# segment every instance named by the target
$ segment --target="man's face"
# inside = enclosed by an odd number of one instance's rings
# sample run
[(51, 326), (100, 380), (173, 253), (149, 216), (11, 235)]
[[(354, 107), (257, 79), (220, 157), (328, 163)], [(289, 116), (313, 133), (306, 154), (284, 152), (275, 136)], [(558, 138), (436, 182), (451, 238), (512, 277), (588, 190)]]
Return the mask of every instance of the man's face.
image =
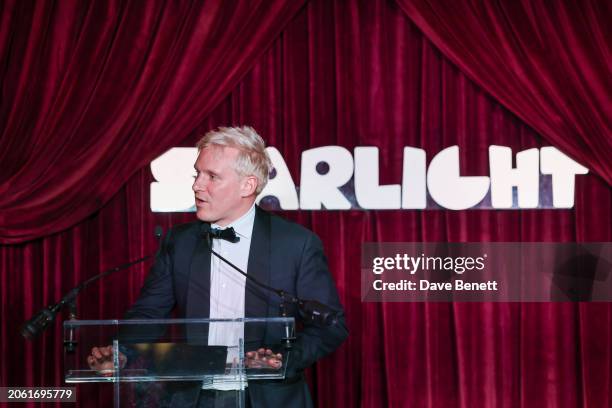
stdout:
[(251, 188), (252, 177), (241, 177), (235, 170), (234, 165), (239, 153), (238, 148), (210, 145), (201, 150), (195, 163), (196, 177), (192, 188), (195, 195), (195, 201), (198, 219), (222, 226), (226, 226), (241, 216), (253, 204), (254, 196), (250, 198), (253, 192)]

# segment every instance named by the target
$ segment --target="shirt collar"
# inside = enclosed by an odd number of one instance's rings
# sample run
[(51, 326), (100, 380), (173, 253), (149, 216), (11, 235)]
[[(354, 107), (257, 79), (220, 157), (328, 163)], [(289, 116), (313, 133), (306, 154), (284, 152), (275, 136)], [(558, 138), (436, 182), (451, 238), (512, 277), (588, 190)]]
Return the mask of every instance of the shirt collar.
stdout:
[(211, 224), (211, 228), (218, 228), (223, 229), (232, 227), (235, 231), (238, 236), (250, 239), (252, 234), (253, 227), (255, 215), (255, 205), (254, 203), (247, 212), (239, 218), (226, 226), (222, 227), (216, 224)]

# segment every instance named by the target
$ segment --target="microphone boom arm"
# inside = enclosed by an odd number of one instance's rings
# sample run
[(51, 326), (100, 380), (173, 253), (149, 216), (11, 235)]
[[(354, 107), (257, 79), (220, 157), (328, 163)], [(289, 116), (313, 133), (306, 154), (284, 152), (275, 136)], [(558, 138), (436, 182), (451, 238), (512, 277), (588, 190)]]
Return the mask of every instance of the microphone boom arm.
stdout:
[(305, 318), (316, 324), (327, 326), (335, 325), (337, 322), (337, 311), (315, 300), (303, 300), (292, 294), (283, 290), (272, 287), (261, 282), (252, 276), (247, 274), (238, 267), (228, 260), (212, 249), (212, 241), (210, 232), (205, 228), (203, 232), (211, 252), (213, 254), (246, 278), (257, 285), (267, 290), (276, 294), (281, 300), (280, 308), (281, 310), (281, 316), (286, 317), (286, 310), (285, 303), (294, 304), (298, 306)]

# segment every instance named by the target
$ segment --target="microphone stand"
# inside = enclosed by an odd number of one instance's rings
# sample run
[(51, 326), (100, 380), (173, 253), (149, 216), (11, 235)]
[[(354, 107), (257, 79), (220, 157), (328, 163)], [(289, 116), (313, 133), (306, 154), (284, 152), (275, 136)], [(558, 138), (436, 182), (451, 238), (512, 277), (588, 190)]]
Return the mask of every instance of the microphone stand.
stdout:
[[(48, 327), (47, 326), (55, 320), (56, 315), (64, 306), (68, 307), (70, 320), (76, 320), (77, 314), (76, 298), (80, 292), (91, 284), (109, 275), (145, 261), (154, 258), (156, 253), (141, 258), (112, 268), (105, 271), (86, 280), (71, 290), (56, 303), (48, 306), (40, 311), (27, 321), (20, 327), (20, 332), (25, 339), (32, 340)], [(74, 352), (77, 344), (74, 328), (71, 328), (65, 341), (64, 346), (67, 352)], [(155, 229), (155, 235), (158, 240), (162, 236), (162, 228), (158, 225)]]
[[(281, 300), (279, 307), (281, 317), (288, 317), (286, 304), (290, 303), (294, 304), (298, 303), (298, 299), (294, 296), (289, 294), (282, 290), (276, 289), (260, 282), (255, 278), (245, 273), (239, 268), (228, 260), (212, 249), (212, 246), (209, 240), (209, 246), (212, 254), (213, 254), (251, 281), (259, 286), (272, 292), (278, 295)], [(286, 336), (282, 338), (285, 344), (285, 349), (292, 349), (292, 344), (296, 339), (291, 330), (289, 323), (285, 323), (284, 331)]]
[[(29, 340), (33, 339), (46, 329), (48, 325), (54, 321), (57, 313), (65, 306), (68, 306), (70, 320), (75, 320), (77, 316), (76, 299), (78, 295), (81, 291), (92, 283), (97, 281), (111, 274), (128, 268), (134, 265), (145, 261), (154, 257), (155, 253), (139, 259), (107, 270), (83, 282), (71, 290), (62, 297), (60, 301), (43, 309), (22, 325), (20, 329), (22, 336)], [(68, 339), (64, 341), (64, 346), (68, 352), (73, 352), (77, 344), (72, 327), (68, 335)]]
[[(68, 334), (68, 338), (64, 340), (64, 346), (65, 350), (69, 353), (73, 353), (76, 349), (77, 344), (75, 331), (74, 326), (71, 326)], [(77, 319), (77, 313), (76, 298), (68, 303), (69, 316), (69, 320), (73, 321)]]
[[(206, 239), (211, 252), (214, 255), (246, 278), (260, 287), (276, 294), (280, 299), (280, 303), (279, 307), (281, 317), (288, 317), (287, 312), (287, 304), (295, 304), (306, 318), (316, 324), (329, 326), (337, 323), (336, 311), (317, 301), (311, 300), (303, 300), (294, 295), (283, 290), (272, 287), (261, 282), (252, 276), (247, 274), (231, 262), (212, 249), (212, 241), (210, 231), (210, 225), (205, 224), (203, 234)], [(282, 339), (285, 343), (285, 349), (292, 349), (292, 344), (296, 339), (292, 332), (288, 322), (285, 325), (285, 335)]]

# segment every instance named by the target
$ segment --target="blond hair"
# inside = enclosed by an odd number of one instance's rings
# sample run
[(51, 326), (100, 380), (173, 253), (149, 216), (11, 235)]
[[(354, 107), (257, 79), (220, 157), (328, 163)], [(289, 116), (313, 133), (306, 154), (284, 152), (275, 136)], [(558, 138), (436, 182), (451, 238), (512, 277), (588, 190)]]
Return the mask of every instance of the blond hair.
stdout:
[(232, 147), (239, 149), (239, 153), (235, 163), (235, 171), (242, 176), (248, 176), (252, 175), (256, 177), (258, 181), (256, 192), (258, 194), (262, 191), (268, 182), (268, 178), (272, 165), (268, 154), (265, 149), (265, 142), (257, 132), (250, 126), (244, 126), (240, 127), (220, 127), (214, 130), (208, 132), (200, 139), (196, 145), (198, 152), (210, 145)]

